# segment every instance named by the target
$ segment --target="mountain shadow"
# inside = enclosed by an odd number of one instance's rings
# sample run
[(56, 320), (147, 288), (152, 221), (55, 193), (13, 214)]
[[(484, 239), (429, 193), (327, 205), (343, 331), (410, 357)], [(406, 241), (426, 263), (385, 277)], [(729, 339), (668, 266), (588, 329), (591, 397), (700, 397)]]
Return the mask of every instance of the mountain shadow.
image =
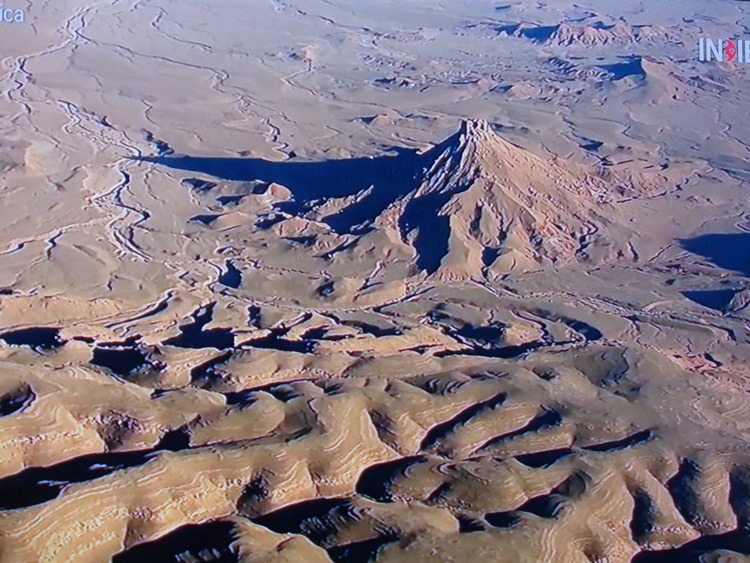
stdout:
[(414, 190), (418, 184), (424, 158), (415, 150), (395, 149), (395, 154), (384, 156), (322, 161), (300, 161), (294, 160), (278, 162), (252, 158), (224, 158), (171, 155), (144, 157), (139, 160), (164, 166), (174, 169), (209, 175), (226, 181), (275, 183), (287, 187), (294, 200), (276, 205), (281, 210), (296, 215), (312, 209), (330, 199), (345, 198), (355, 198), (354, 202), (335, 214), (323, 219), (329, 226), (340, 234), (362, 234), (370, 230), (370, 223), (393, 202)]
[(750, 233), (739, 232), (724, 234), (708, 234), (685, 240), (680, 241), (681, 247), (692, 253), (705, 257), (713, 264), (721, 268), (738, 272), (745, 276), (750, 278)]
[[(362, 235), (376, 228), (397, 227), (402, 242), (414, 248), (416, 268), (431, 274), (440, 270), (452, 280), (481, 277), (490, 253), (493, 267), (499, 271), (524, 270), (577, 261), (597, 262), (625, 255), (629, 231), (611, 234), (613, 210), (600, 201), (600, 194), (608, 189), (604, 181), (570, 164), (539, 156), (506, 140), (485, 120), (464, 120), (455, 133), (427, 150), (396, 149), (389, 155), (338, 160), (273, 162), (261, 159), (197, 157), (169, 154), (145, 157), (139, 160), (230, 181), (280, 184), (288, 190), (292, 199), (275, 203), (275, 209), (294, 216), (303, 216), (333, 199), (342, 200), (338, 211), (321, 219), (339, 234)], [(272, 219), (269, 226), (282, 219)]]

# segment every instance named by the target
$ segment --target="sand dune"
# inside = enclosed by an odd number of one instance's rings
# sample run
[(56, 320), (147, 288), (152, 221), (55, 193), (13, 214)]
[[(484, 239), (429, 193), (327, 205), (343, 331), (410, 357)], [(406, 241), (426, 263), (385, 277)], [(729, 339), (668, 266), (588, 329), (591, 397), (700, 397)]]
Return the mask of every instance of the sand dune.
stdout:
[(27, 23), (5, 26), (0, 105), (0, 195), (4, 222), (0, 241), (0, 561), (560, 561), (741, 561), (750, 554), (749, 362), (747, 144), (743, 66), (697, 61), (697, 37), (740, 35), (748, 24), (745, 6), (734, 1), (679, 5), (555, 0), (546, 4), (346, 2), (313, 0), (235, 3), (66, 0), (27, 8)]

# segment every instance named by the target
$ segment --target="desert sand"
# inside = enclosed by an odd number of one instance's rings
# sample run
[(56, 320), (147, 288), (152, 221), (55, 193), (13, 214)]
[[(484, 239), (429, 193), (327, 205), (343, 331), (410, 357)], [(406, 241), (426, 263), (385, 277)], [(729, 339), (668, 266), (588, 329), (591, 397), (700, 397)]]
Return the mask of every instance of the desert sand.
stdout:
[(0, 136), (0, 562), (250, 561), (734, 562), (750, 557), (750, 178), (748, 65), (698, 61), (698, 37), (736, 37), (750, 25), (745, 2), (484, 1), (202, 0), (32, 0), (23, 4), (24, 22), (2, 22)]

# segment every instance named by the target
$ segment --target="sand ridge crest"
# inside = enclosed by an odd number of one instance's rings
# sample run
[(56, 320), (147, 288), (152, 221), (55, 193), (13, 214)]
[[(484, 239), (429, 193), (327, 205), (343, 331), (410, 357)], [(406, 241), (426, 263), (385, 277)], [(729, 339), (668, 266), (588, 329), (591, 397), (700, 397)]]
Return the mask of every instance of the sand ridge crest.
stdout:
[(750, 520), (748, 262), (746, 116), (739, 110), (748, 100), (741, 67), (697, 62), (695, 33), (718, 38), (749, 25), (739, 2), (638, 3), (555, 0), (547, 3), (328, 1), (308, 0), (226, 3), (61, 0), (34, 6), (34, 25), (5, 27), (0, 130), (0, 548), (1, 561), (553, 561), (630, 562), (746, 557)]

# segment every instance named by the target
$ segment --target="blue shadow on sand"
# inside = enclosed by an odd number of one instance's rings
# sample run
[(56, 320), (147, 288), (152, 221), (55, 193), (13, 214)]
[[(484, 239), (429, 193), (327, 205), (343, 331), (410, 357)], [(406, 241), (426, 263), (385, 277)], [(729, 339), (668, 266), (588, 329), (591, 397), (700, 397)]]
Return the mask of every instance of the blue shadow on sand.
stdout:
[(411, 231), (418, 230), (412, 243), (417, 253), (417, 267), (430, 273), (436, 271), (447, 251), (450, 232), (449, 217), (438, 214), (440, 209), (456, 191), (461, 191), (464, 186), (425, 194), (416, 198), (413, 193), (422, 181), (425, 169), (432, 163), (436, 153), (445, 149), (444, 143), (423, 154), (415, 150), (395, 148), (390, 155), (323, 161), (304, 161), (292, 160), (278, 162), (252, 158), (226, 158), (167, 155), (143, 157), (137, 160), (188, 172), (207, 175), (227, 181), (276, 183), (285, 187), (292, 193), (293, 200), (276, 204), (277, 210), (297, 215), (303, 214), (329, 199), (351, 198), (350, 202), (337, 213), (325, 217), (324, 221), (337, 233), (361, 235), (371, 231), (373, 221), (391, 204), (409, 195), (399, 226), (404, 241)]
[(224, 158), (181, 156), (164, 156), (144, 157), (139, 160), (180, 170), (209, 175), (226, 181), (245, 182), (256, 181), (279, 184), (290, 190), (294, 200), (280, 206), (283, 211), (298, 214), (321, 202), (329, 199), (359, 196), (359, 200), (326, 221), (335, 231), (343, 233), (358, 233), (366, 230), (366, 224), (374, 219), (394, 200), (405, 195), (415, 188), (416, 177), (421, 168), (419, 155), (414, 151), (400, 150), (394, 155), (370, 158), (365, 157), (342, 160), (314, 161), (272, 161), (250, 158)]
[(730, 290), (711, 290), (689, 291), (680, 292), (688, 299), (704, 307), (723, 312), (729, 304), (737, 291), (729, 289)]
[(724, 234), (708, 234), (680, 241), (680, 247), (692, 253), (706, 258), (714, 265), (721, 268), (738, 272), (745, 276), (750, 278), (750, 233), (739, 232)]

